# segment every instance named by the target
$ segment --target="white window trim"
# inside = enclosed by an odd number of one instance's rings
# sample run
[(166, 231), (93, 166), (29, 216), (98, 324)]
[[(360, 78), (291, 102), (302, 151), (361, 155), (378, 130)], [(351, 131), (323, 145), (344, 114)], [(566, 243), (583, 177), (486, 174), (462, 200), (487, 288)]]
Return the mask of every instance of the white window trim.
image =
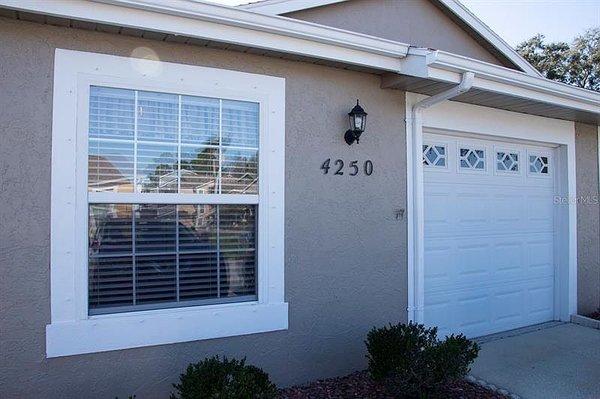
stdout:
[[(52, 141), (51, 224), (51, 322), (46, 328), (46, 357), (54, 357), (249, 334), (288, 329), (288, 306), (284, 299), (284, 185), (285, 79), (275, 77), (210, 68), (57, 49), (55, 54)], [(259, 196), (249, 196), (259, 203), (258, 254), (258, 301), (222, 304), (88, 316), (87, 257), (87, 124), (89, 88), (92, 84), (124, 87), (141, 90), (158, 91), (260, 102)], [(239, 203), (245, 199), (232, 196), (231, 203)], [(128, 200), (136, 202), (133, 194)]]

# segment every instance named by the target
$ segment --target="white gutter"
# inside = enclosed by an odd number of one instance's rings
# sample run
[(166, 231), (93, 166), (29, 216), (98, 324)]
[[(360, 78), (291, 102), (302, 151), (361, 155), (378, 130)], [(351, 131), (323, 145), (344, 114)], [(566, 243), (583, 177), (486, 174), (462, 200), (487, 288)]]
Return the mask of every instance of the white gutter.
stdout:
[(591, 91), (565, 85), (508, 68), (441, 51), (426, 49), (411, 48), (406, 44), (283, 17), (266, 15), (192, 0), (72, 0), (41, 1), (37, 0), (0, 0), (0, 7), (71, 19), (131, 28), (230, 44), (253, 49), (263, 49), (267, 52), (285, 53), (330, 61), (341, 64), (361, 66), (384, 72), (391, 72), (391, 81), (404, 78), (399, 74), (454, 84), (459, 83), (463, 73), (468, 71), (476, 73), (473, 87), (485, 91), (549, 104), (597, 115), (600, 124), (600, 95)]
[(408, 247), (414, 251), (411, 255), (412, 260), (408, 264), (408, 276), (409, 282), (408, 303), (408, 318), (419, 323), (423, 323), (424, 303), (424, 244), (422, 240), (413, 238), (424, 236), (424, 188), (423, 165), (422, 159), (423, 155), (423, 111), (435, 105), (455, 97), (470, 90), (473, 85), (475, 76), (474, 72), (464, 72), (459, 84), (445, 91), (422, 100), (412, 106), (410, 118), (406, 122), (410, 125), (412, 148), (412, 160), (409, 160), (408, 166), (409, 182), (413, 181), (409, 188), (409, 204), (408, 221), (412, 226)]
[(409, 45), (393, 41), (283, 17), (266, 15), (235, 8), (197, 1), (185, 0), (56, 0), (49, 1), (30, 0), (0, 0), (0, 6), (15, 10), (59, 17), (188, 37), (242, 46), (311, 57), (396, 72), (400, 69), (399, 60), (407, 55)]
[[(530, 75), (541, 77), (542, 75), (517, 52), (489, 27), (478, 18), (457, 0), (436, 0), (444, 7), (455, 15), (466, 25), (480, 36), (515, 65)], [(272, 15), (279, 15), (307, 9), (329, 5), (349, 0), (265, 0), (261, 1), (237, 6), (239, 8)]]
[[(403, 74), (448, 83), (456, 84), (460, 82), (465, 72), (472, 72), (476, 75), (473, 87), (484, 91), (547, 103), (562, 107), (580, 110), (600, 115), (600, 94), (592, 91), (553, 81), (542, 77), (532, 76), (527, 73), (458, 55), (453, 54), (438, 50), (418, 48), (411, 48), (407, 57), (401, 60)], [(394, 78), (390, 78), (386, 84), (393, 84)]]

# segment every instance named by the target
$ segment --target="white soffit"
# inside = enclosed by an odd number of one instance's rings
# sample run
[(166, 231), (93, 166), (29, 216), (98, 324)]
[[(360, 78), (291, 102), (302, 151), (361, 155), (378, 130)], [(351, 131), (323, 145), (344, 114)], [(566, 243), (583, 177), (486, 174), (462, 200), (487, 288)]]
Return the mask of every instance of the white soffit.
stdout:
[(15, 10), (66, 18), (164, 33), (233, 44), (240, 46), (262, 49), (341, 62), (353, 65), (366, 66), (389, 71), (398, 71), (400, 58), (406, 56), (409, 45), (379, 38), (283, 17), (266, 15), (214, 4), (188, 0), (85, 0), (56, 0), (50, 1), (28, 0), (0, 0), (0, 6)]
[[(542, 75), (498, 35), (465, 7), (457, 0), (434, 0), (436, 1), (455, 15), (464, 23), (478, 34), (514, 64), (529, 74), (536, 76)], [(238, 6), (239, 8), (272, 15), (279, 15), (312, 8), (343, 2), (349, 0), (267, 0)]]

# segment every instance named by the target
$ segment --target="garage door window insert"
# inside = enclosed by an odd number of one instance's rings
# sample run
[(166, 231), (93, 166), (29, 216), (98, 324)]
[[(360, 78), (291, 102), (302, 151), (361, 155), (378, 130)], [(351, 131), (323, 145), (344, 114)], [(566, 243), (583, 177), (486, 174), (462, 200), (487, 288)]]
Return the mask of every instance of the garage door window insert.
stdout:
[(498, 172), (512, 172), (516, 173), (519, 172), (519, 154), (517, 153), (508, 152), (502, 151), (496, 152), (497, 160), (497, 164), (496, 164)]
[(467, 148), (460, 148), (459, 155), (460, 162), (460, 166), (462, 169), (481, 170), (485, 170), (485, 150), (481, 149)]
[(423, 162), (424, 166), (437, 167), (446, 167), (446, 147), (442, 145), (425, 144), (423, 147)]
[[(128, 311), (231, 302), (253, 301), (257, 299), (257, 215), (258, 193), (259, 104), (253, 102), (96, 86), (91, 86), (89, 104), (88, 158), (88, 274), (89, 314), (114, 313)], [(237, 197), (235, 204), (227, 203), (232, 194)]]

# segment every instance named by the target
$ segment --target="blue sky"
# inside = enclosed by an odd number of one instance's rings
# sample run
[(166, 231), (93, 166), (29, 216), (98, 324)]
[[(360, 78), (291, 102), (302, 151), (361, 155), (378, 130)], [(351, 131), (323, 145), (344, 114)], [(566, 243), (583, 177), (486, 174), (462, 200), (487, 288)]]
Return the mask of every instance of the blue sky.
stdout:
[[(569, 41), (589, 27), (600, 27), (600, 0), (461, 0), (468, 8), (510, 44), (514, 46), (524, 40), (538, 33), (544, 33), (549, 41)], [(247, 3), (249, 1), (237, 0), (210, 0), (217, 3), (232, 5)]]

